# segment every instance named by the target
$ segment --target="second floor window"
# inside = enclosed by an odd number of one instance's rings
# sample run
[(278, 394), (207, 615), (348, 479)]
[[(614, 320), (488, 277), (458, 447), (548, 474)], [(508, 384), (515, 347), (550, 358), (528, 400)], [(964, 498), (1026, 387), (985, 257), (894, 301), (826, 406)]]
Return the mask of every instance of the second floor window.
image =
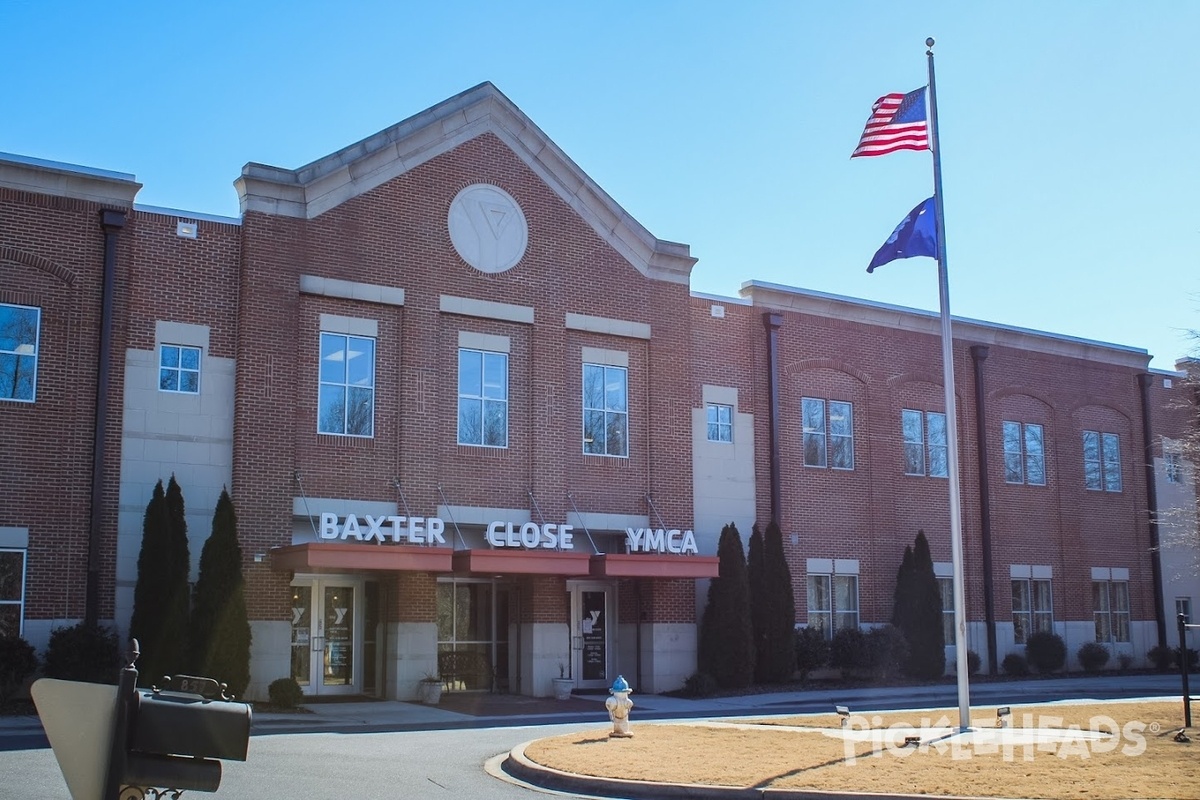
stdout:
[(507, 446), (508, 403), (507, 398), (507, 354), (467, 349), (460, 349), (458, 363), (458, 444), (503, 448)]
[(1005, 477), (1007, 483), (1025, 484), (1041, 486), (1046, 484), (1044, 441), (1042, 425), (1005, 421), (1003, 425), (1003, 434)]
[(1110, 492), (1121, 492), (1122, 487), (1119, 438), (1118, 434), (1084, 430), (1083, 435), (1083, 450), (1085, 487), (1090, 490)]
[(587, 454), (628, 457), (628, 408), (627, 369), (620, 367), (592, 364), (583, 364), (583, 452)]
[(160, 391), (196, 394), (199, 393), (199, 386), (201, 355), (200, 348), (187, 346), (163, 344), (160, 350), (159, 385)]
[(0, 304), (0, 400), (33, 402), (35, 398), (39, 347), (40, 309), (34, 307)]
[[(905, 474), (915, 476), (927, 474), (931, 477), (947, 477), (948, 472), (947, 459), (947, 441), (946, 418), (943, 413), (904, 409), (902, 413), (902, 429), (904, 440)], [(928, 474), (925, 468), (928, 462)]]
[(1163, 441), (1163, 452), (1166, 482), (1180, 485), (1183, 481), (1183, 462), (1181, 445), (1177, 442)]
[(802, 398), (802, 408), (803, 464), (810, 467), (831, 467), (835, 469), (854, 470), (853, 408), (852, 403), (812, 398)]
[(733, 410), (732, 406), (712, 403), (708, 403), (707, 408), (707, 441), (732, 443), (732, 416)]
[(322, 332), (320, 336), (320, 350), (318, 428), (319, 433), (359, 437), (373, 437), (375, 340), (371, 338)]

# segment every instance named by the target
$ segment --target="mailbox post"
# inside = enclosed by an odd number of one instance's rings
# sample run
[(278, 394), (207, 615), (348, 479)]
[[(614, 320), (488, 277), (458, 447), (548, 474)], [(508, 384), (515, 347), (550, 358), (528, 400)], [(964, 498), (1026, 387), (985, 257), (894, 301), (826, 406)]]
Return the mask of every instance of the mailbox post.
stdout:
[[(164, 685), (148, 691), (136, 689), (138, 673), (134, 665), (139, 653), (134, 639), (128, 664), (123, 668), (115, 695), (115, 707), (79, 708), (80, 704), (103, 707), (106, 696), (111, 703), (112, 687), (95, 687), (82, 692), (74, 682), (44, 679), (34, 684), (34, 696), (53, 748), (65, 775), (74, 800), (134, 800), (176, 797), (184, 790), (215, 792), (221, 783), (221, 759), (246, 761), (251, 721), (250, 706), (225, 697), (224, 686), (213, 679), (185, 676), (163, 679)], [(111, 718), (110, 737), (98, 746), (95, 737), (76, 737), (60, 728), (69, 726), (74, 715), (93, 715), (103, 721), (92, 730), (102, 730)], [(102, 765), (85, 769), (93, 774), (79, 774), (78, 763)]]

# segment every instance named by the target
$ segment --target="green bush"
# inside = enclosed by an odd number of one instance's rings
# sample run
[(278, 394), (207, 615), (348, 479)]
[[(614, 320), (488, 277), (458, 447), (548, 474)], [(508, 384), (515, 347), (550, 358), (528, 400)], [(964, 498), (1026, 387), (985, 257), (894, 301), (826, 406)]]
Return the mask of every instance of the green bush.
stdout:
[(686, 679), (684, 684), (683, 691), (686, 696), (699, 698), (708, 697), (714, 694), (719, 688), (716, 679), (707, 673), (701, 672), (697, 672)]
[(65, 680), (107, 684), (116, 684), (123, 664), (116, 632), (106, 626), (90, 625), (82, 622), (73, 626), (53, 629), (44, 661), (44, 670), (47, 677)]
[(1029, 635), (1026, 644), (1026, 656), (1030, 665), (1040, 674), (1048, 674), (1062, 669), (1066, 661), (1067, 651), (1065, 643), (1061, 636), (1047, 631), (1040, 631)]
[(22, 688), (26, 679), (37, 669), (38, 661), (34, 648), (24, 638), (17, 636), (0, 637), (0, 707), (16, 697)]
[(1123, 671), (1128, 671), (1132, 666), (1134, 662), (1134, 658), (1131, 653), (1122, 652), (1117, 655), (1119, 668)]
[[(1200, 664), (1200, 652), (1192, 648), (1187, 648), (1187, 669), (1188, 673), (1196, 671), (1198, 664)], [(1181, 651), (1180, 647), (1174, 647), (1171, 652), (1171, 664), (1177, 668), (1181, 665)]]
[(1030, 672), (1029, 664), (1025, 656), (1019, 653), (1010, 653), (1004, 657), (1001, 665), (1003, 672), (1009, 676), (1018, 677), (1028, 676)]
[(874, 677), (885, 680), (894, 678), (909, 660), (909, 643), (904, 634), (898, 627), (889, 624), (870, 630), (866, 636), (866, 666)]
[(849, 678), (851, 671), (869, 669), (870, 661), (867, 649), (866, 635), (857, 628), (843, 628), (835, 633), (832, 639), (830, 650), (830, 664), (841, 671), (843, 678)]
[(293, 709), (297, 707), (303, 699), (303, 692), (297, 681), (293, 677), (278, 678), (268, 686), (268, 693), (270, 704), (276, 708)]
[(796, 667), (799, 672), (802, 681), (807, 679), (810, 672), (828, 665), (830, 658), (830, 645), (821, 629), (807, 626), (796, 630), (794, 635), (796, 660)]
[(1166, 670), (1170, 668), (1173, 660), (1173, 654), (1171, 648), (1165, 648), (1160, 645), (1156, 645), (1147, 652), (1147, 656), (1156, 669), (1161, 670)]
[[(968, 675), (974, 675), (978, 673), (982, 665), (981, 658), (978, 653), (973, 650), (967, 650), (967, 667)], [(947, 660), (957, 674), (957, 658), (956, 653), (954, 658)]]
[(1109, 662), (1110, 654), (1107, 647), (1097, 642), (1085, 642), (1078, 650), (1076, 656), (1083, 670), (1087, 672), (1098, 672)]

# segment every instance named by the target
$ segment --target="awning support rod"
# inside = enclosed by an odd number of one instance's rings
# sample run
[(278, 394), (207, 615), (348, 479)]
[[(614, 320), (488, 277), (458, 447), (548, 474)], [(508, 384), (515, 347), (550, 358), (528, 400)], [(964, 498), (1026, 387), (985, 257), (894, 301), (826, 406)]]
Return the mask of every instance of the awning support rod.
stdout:
[(598, 555), (603, 554), (596, 545), (590, 532), (580, 513), (571, 493), (567, 491), (567, 497), (569, 500), (578, 520), (583, 528), (588, 540), (592, 547), (594, 554)]
[(308, 517), (314, 534), (314, 538), (319, 539), (320, 537), (315, 524), (314, 518), (309, 508), (308, 501), (302, 482), (301, 475), (298, 470), (294, 470), (294, 478), (300, 491), (306, 513)]
[(442, 500), (444, 506), (456, 533), (461, 549), (467, 549), (466, 543), (456, 522), (447, 499), (440, 484), (438, 484), (437, 489)]

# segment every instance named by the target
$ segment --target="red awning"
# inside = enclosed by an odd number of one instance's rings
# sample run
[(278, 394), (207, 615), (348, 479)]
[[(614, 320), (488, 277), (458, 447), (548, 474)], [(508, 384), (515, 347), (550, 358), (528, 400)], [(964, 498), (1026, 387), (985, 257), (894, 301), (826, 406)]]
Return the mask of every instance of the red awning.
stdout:
[(494, 549), (472, 549), (455, 551), (453, 555), (453, 567), (455, 572), (467, 572), (491, 575), (506, 574), (557, 575), (572, 577), (589, 575), (589, 554), (569, 551), (537, 550), (498, 548)]
[(377, 545), (357, 543), (314, 542), (271, 549), (271, 564), (273, 569), (281, 571), (303, 572), (324, 570), (449, 572), (452, 567), (452, 547), (423, 547), (408, 545)]
[(689, 579), (714, 578), (718, 576), (719, 559), (715, 556), (687, 556), (652, 553), (604, 554), (592, 556), (590, 575), (594, 577), (629, 578)]

